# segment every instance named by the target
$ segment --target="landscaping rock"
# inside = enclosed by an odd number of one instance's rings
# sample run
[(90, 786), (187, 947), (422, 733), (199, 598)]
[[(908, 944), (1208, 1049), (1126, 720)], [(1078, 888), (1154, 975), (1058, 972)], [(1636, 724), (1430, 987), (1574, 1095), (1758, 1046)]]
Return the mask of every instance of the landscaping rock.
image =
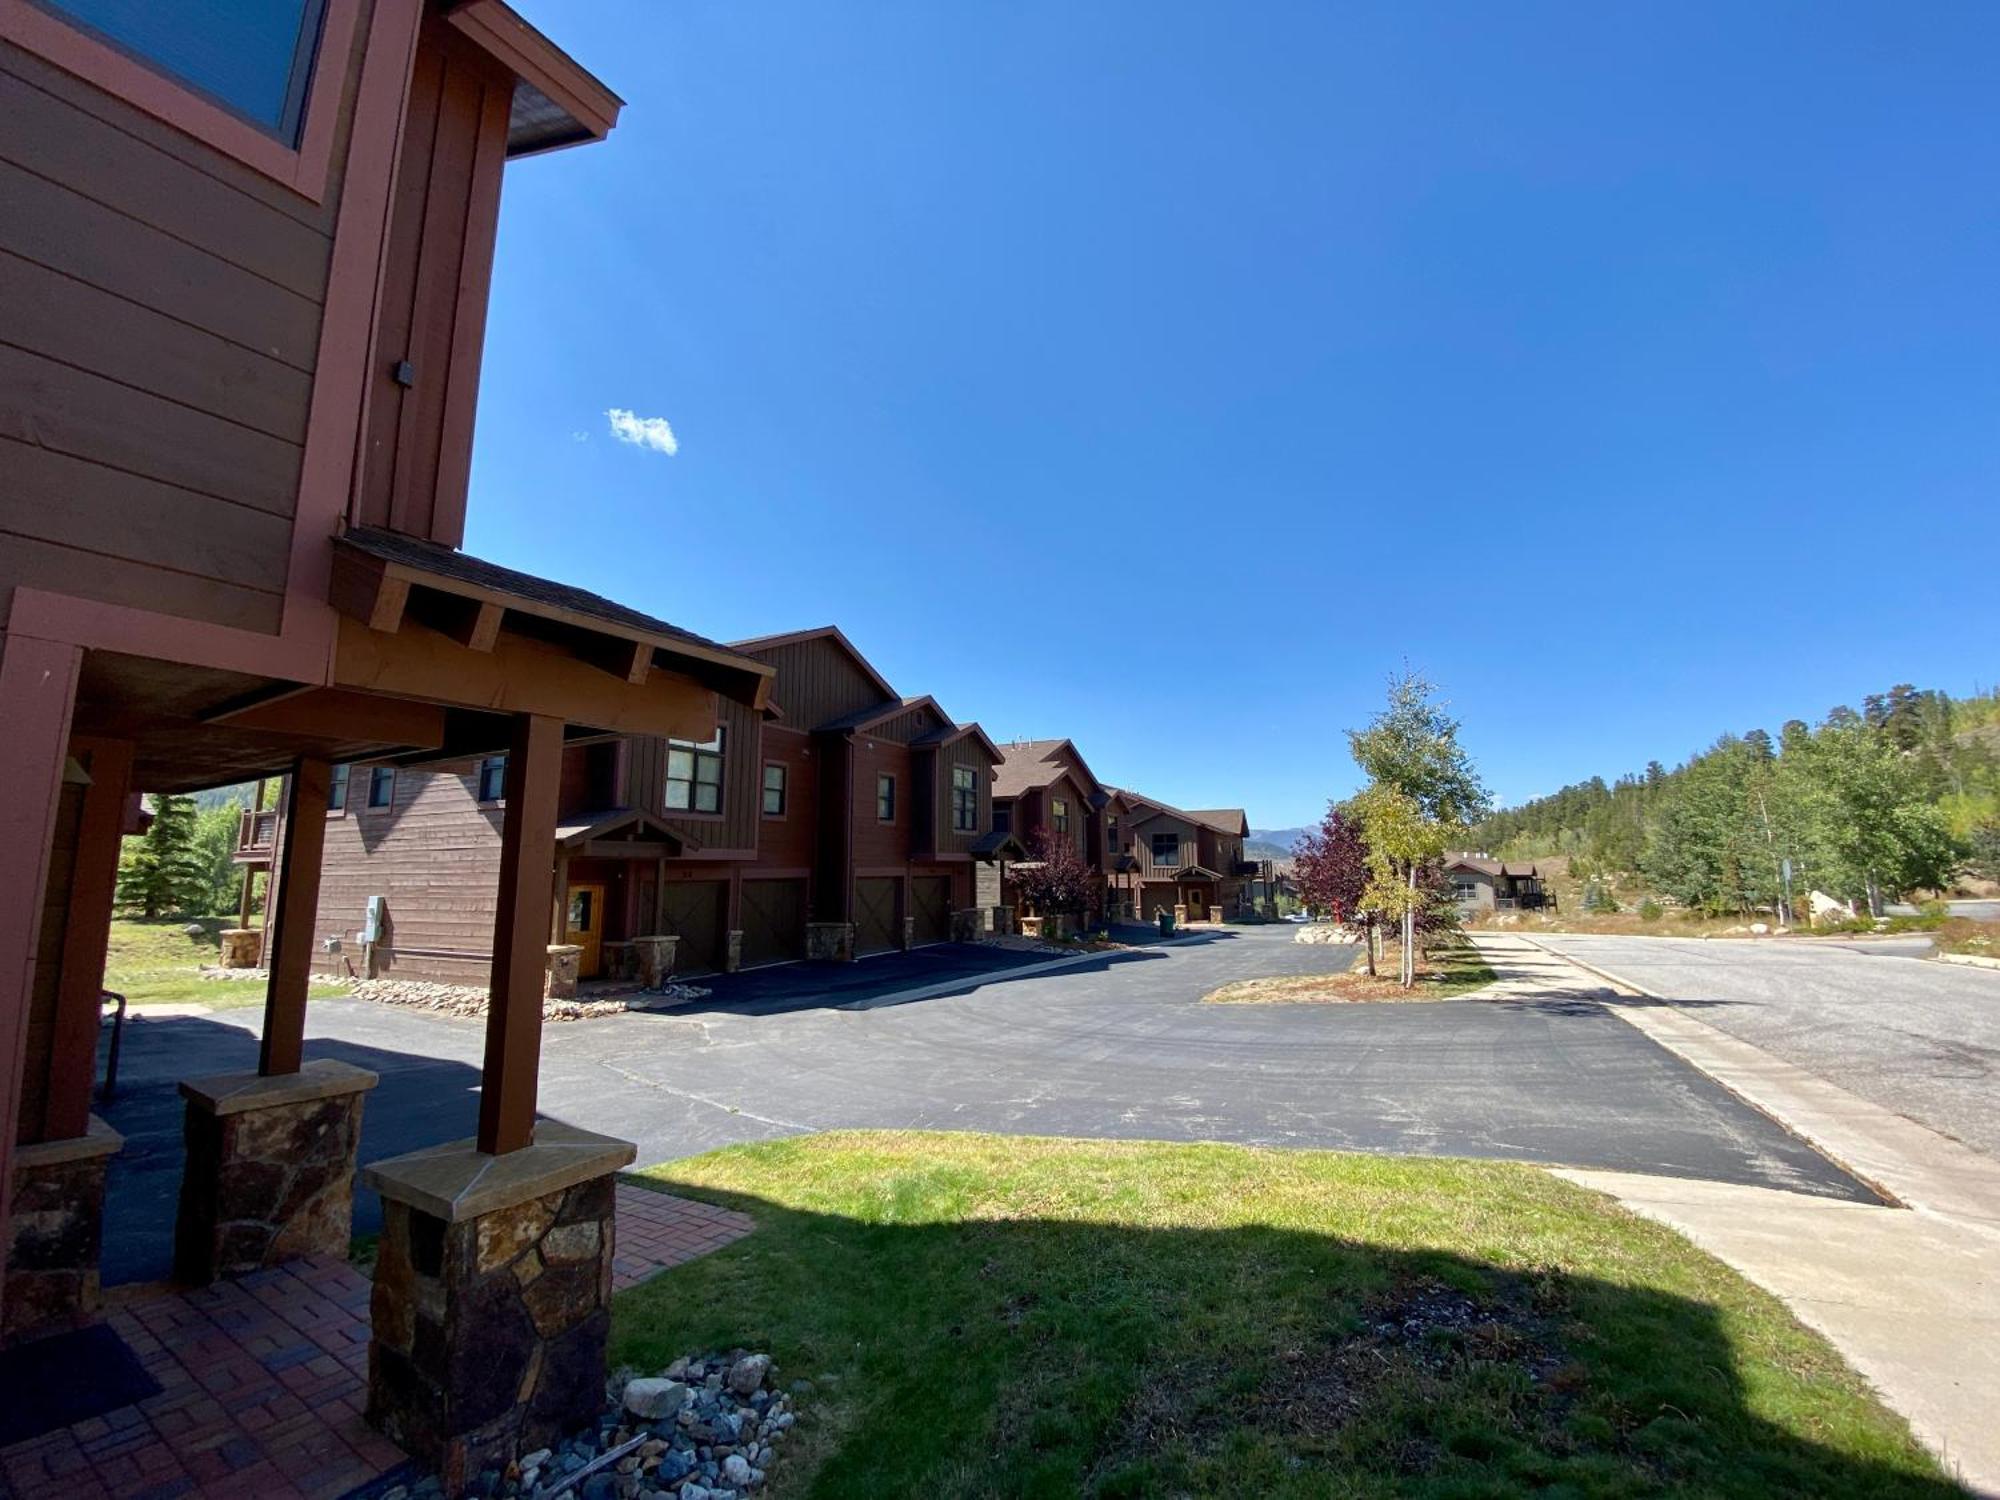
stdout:
[(771, 1367), (771, 1359), (763, 1354), (745, 1355), (730, 1368), (728, 1382), (730, 1389), (739, 1396), (750, 1397), (761, 1388)]
[(642, 1378), (631, 1380), (624, 1389), (622, 1401), (625, 1410), (642, 1421), (658, 1421), (676, 1416), (688, 1398), (688, 1387), (679, 1381), (663, 1378)]

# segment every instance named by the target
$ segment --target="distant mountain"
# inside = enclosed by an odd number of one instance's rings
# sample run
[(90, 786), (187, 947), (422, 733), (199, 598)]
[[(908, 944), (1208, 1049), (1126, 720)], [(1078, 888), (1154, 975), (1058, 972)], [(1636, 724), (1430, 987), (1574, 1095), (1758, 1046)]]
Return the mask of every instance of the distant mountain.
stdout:
[(208, 789), (194, 794), (197, 809), (204, 810), (228, 806), (249, 807), (255, 788), (255, 783), (243, 783), (224, 787)]
[(1246, 856), (1258, 858), (1284, 858), (1292, 855), (1299, 840), (1311, 830), (1303, 827), (1271, 830), (1251, 830), (1245, 849)]

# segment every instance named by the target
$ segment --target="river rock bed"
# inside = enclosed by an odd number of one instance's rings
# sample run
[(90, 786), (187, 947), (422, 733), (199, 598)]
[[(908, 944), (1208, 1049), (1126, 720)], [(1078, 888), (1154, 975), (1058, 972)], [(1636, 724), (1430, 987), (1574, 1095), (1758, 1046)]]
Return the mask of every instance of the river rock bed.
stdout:
[[(428, 1010), (465, 1018), (485, 1017), (490, 1006), (487, 989), (426, 981), (380, 979), (348, 981), (348, 991), (356, 998), (376, 1003)], [(562, 1021), (594, 1019), (630, 1011), (660, 1008), (707, 997), (712, 991), (699, 985), (671, 982), (657, 989), (632, 991), (597, 999), (544, 999), (543, 1012), (546, 1020)]]

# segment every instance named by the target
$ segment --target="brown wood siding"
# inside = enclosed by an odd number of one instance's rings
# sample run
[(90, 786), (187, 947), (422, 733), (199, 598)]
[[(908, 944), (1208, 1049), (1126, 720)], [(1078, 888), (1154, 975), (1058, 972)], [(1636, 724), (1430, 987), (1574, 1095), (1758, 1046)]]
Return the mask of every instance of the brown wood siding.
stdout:
[[(859, 742), (854, 746), (853, 835), (853, 865), (857, 869), (907, 864), (913, 845), (912, 812), (915, 790), (910, 751), (905, 746), (881, 742)], [(896, 778), (896, 818), (886, 825), (877, 818), (877, 777), (884, 773)]]
[(0, 304), (9, 310), (0, 335), (0, 618), (21, 584), (268, 633), (278, 627), (349, 123), (369, 19), (363, 15), (346, 68), (329, 75), (342, 94), (328, 195), (314, 204), (101, 90), (4, 41), (0, 48)]
[(778, 668), (771, 695), (782, 710), (787, 725), (806, 730), (851, 715), (884, 700), (881, 692), (838, 643), (827, 637), (747, 653)]
[[(967, 853), (991, 826), (991, 774), (993, 763), (974, 737), (968, 736), (937, 751), (936, 850), (940, 853)], [(951, 780), (954, 767), (973, 770), (977, 799), (975, 829), (968, 834), (955, 831), (952, 824)]]
[[(1133, 842), (1132, 853), (1137, 857), (1140, 867), (1138, 874), (1143, 879), (1154, 879), (1171, 876), (1176, 870), (1199, 860), (1200, 850), (1196, 827), (1191, 823), (1165, 815), (1156, 815), (1133, 825), (1129, 831)], [(1174, 863), (1154, 863), (1152, 852), (1152, 839), (1155, 832), (1169, 832), (1177, 834), (1179, 855)]]
[(902, 743), (906, 743), (919, 736), (947, 726), (941, 716), (926, 705), (909, 709), (869, 728), (865, 736)]
[(665, 808), (668, 742), (658, 737), (640, 737), (629, 740), (626, 803), (660, 818), (667, 826), (699, 843), (701, 855), (718, 851), (743, 852), (757, 849), (761, 806), (762, 726), (760, 713), (740, 703), (718, 698), (718, 720), (724, 731), (724, 759), (722, 813), (718, 816), (695, 816)]
[(315, 967), (346, 973), (345, 960), (359, 970), (361, 959), (358, 936), (365, 922), (368, 897), (385, 895), (388, 913), (381, 973), (473, 984), (485, 983), (493, 942), (503, 811), (478, 805), (475, 766), (471, 763), (431, 772), (399, 771), (390, 809), (366, 809), (366, 771), (351, 777), (348, 812), (329, 816), (315, 929), (315, 949), (326, 937), (342, 938), (342, 953), (332, 956), (315, 953)]
[[(810, 868), (814, 862), (817, 848), (817, 816), (820, 803), (816, 761), (810, 737), (773, 725), (764, 726), (763, 749), (756, 772), (759, 800), (758, 865), (776, 868)], [(761, 817), (762, 764), (773, 761), (787, 767), (787, 809), (783, 818)]]
[(30, 1008), (25, 1029), (25, 1060), (17, 1125), (18, 1137), (26, 1142), (40, 1140), (47, 1109), (50, 1066), (53, 1053), (64, 944), (84, 801), (83, 787), (65, 783), (59, 796), (37, 944), (37, 961), (30, 991)]
[[(434, 15), (420, 33), (392, 209), (381, 302), (370, 368), (367, 421), (354, 514), (362, 524), (387, 526), (457, 547), (463, 538), (464, 497), (509, 109), (515, 80)], [(392, 373), (404, 361), (413, 368), (413, 382), (405, 387)]]

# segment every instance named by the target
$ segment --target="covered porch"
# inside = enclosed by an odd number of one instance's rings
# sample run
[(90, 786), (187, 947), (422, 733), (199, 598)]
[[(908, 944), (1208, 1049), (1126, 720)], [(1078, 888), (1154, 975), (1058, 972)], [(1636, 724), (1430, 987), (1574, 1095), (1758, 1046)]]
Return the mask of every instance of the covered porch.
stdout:
[(263, 1022), (256, 1071), (184, 1080), (187, 1152), (175, 1237), (175, 1282), (208, 1287), (316, 1257), (344, 1259), (348, 1247), (359, 1120), (375, 1075), (353, 1065), (303, 1061), (306, 1001), (328, 793), (334, 764), (506, 755), (504, 820), (477, 1133), (371, 1166), (367, 1175), (386, 1203), (367, 1354), (366, 1417), (372, 1428), (442, 1473), (451, 1492), (480, 1468), (589, 1415), (600, 1393), (613, 1241), (613, 1174), (633, 1157), (629, 1144), (536, 1119), (541, 1010), (555, 882), (558, 780), (565, 725), (698, 738), (713, 734), (719, 694), (760, 704), (772, 669), (609, 601), (396, 534), (354, 529), (334, 540), (334, 627), (323, 681), (273, 676), (244, 661), (201, 664), (203, 641), (162, 640), (162, 659), (10, 635), (0, 665), (0, 771), (15, 796), (0, 819), (0, 1054), (6, 1061), (0, 1180), (8, 1184), (0, 1339), (15, 1352), (104, 1322), (99, 1266), (106, 1161), (121, 1142), (91, 1111), (106, 941), (130, 793), (188, 791), (283, 775), (285, 835), (271, 865)]

